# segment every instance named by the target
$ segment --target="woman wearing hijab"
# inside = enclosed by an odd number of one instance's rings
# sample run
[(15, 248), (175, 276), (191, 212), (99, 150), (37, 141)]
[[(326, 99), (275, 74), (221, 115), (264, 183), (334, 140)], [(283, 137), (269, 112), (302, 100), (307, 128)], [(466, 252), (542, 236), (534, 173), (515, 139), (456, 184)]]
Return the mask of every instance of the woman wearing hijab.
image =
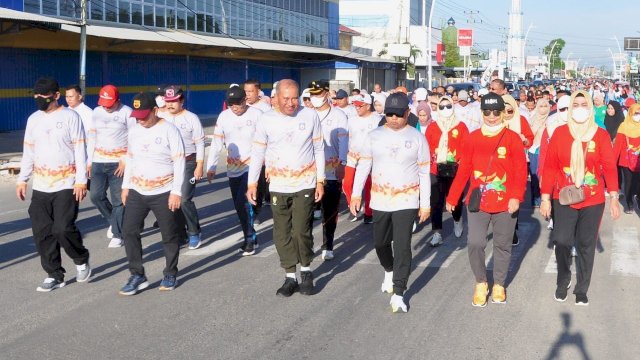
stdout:
[(612, 100), (607, 105), (606, 115), (604, 119), (605, 128), (609, 134), (612, 142), (615, 138), (618, 130), (618, 128), (625, 118), (622, 108), (619, 102)]
[(384, 117), (384, 108), (385, 102), (388, 96), (382, 93), (375, 93), (372, 95), (374, 100), (373, 104), (375, 111), (381, 118)]
[[(580, 90), (571, 95), (567, 124), (557, 128), (551, 138), (545, 160), (541, 186), (542, 198), (540, 212), (543, 217), (549, 217), (553, 206), (555, 217), (563, 220), (556, 222), (551, 237), (555, 245), (555, 254), (558, 268), (555, 296), (556, 301), (562, 302), (567, 299), (567, 292), (571, 285), (571, 248), (574, 243), (577, 251), (576, 264), (576, 273), (577, 281), (574, 290), (576, 305), (589, 305), (587, 294), (590, 283), (598, 233), (605, 206), (605, 183), (611, 196), (610, 213), (614, 220), (620, 216), (616, 163), (610, 139), (606, 131), (595, 124), (592, 99), (587, 92)], [(560, 191), (570, 190), (575, 193), (575, 189), (581, 189), (584, 195), (578, 196), (572, 201), (563, 201), (564, 205), (560, 201)], [(570, 151), (567, 151), (567, 144), (571, 144)]]
[[(462, 152), (462, 146), (469, 133), (465, 124), (458, 119), (454, 111), (453, 103), (451, 98), (444, 96), (438, 102), (437, 120), (432, 122), (426, 130), (426, 138), (429, 145), (431, 157), (431, 195), (430, 199), (432, 212), (432, 229), (434, 233), (430, 241), (431, 246), (438, 246), (443, 243), (442, 228), (442, 214), (444, 206), (444, 201), (449, 192)], [(452, 214), (454, 222), (454, 236), (461, 237), (463, 230), (461, 219), (462, 213), (462, 200), (459, 199)], [(430, 105), (423, 103), (426, 107)], [(420, 108), (418, 113), (420, 116)]]
[(418, 117), (418, 123), (416, 128), (424, 135), (429, 125), (432, 121), (431, 114), (431, 107), (427, 101), (421, 101), (416, 108), (416, 113)]
[(624, 196), (626, 204), (625, 213), (629, 214), (633, 213), (633, 203), (638, 201), (638, 195), (640, 188), (640, 161), (639, 157), (640, 151), (640, 104), (633, 104), (630, 108), (624, 121), (619, 127), (614, 142), (614, 155), (618, 162), (617, 163), (622, 172), (624, 188)]
[[(518, 105), (514, 98), (510, 95), (507, 94), (502, 96), (505, 104), (505, 123), (507, 128), (519, 134), (525, 148), (528, 149), (533, 145), (534, 135), (526, 118), (520, 114)], [(539, 197), (539, 184), (532, 181), (532, 199)], [(518, 226), (516, 221), (516, 230), (513, 234), (512, 245), (516, 247), (519, 243), (519, 239), (517, 234)], [(518, 214), (516, 214), (517, 219)]]
[(532, 196), (531, 200), (532, 206), (536, 208), (540, 206), (540, 196), (539, 179), (537, 175), (539, 164), (539, 153), (542, 137), (546, 129), (546, 125), (550, 110), (550, 105), (548, 101), (544, 99), (538, 99), (535, 110), (530, 120), (531, 131), (535, 135), (531, 146), (528, 150), (529, 166), (529, 171), (531, 178), (531, 184), (530, 182)]
[(489, 292), (489, 286), (487, 280), (485, 250), (487, 243), (487, 233), (490, 222), (493, 230), (493, 256), (494, 262), (493, 273), (492, 302), (501, 304), (506, 303), (506, 292), (505, 287), (511, 256), (512, 246), (511, 242), (515, 228), (517, 212), (526, 192), (527, 170), (524, 145), (520, 135), (506, 128), (503, 98), (494, 93), (489, 93), (481, 98), (481, 108), (483, 119), (483, 126), (469, 135), (462, 151), (458, 170), (446, 200), (447, 211), (454, 212), (467, 182), (469, 182), (469, 190), (466, 202), (468, 218), (468, 254), (470, 263), (476, 282), (472, 305), (482, 307), (486, 305)]

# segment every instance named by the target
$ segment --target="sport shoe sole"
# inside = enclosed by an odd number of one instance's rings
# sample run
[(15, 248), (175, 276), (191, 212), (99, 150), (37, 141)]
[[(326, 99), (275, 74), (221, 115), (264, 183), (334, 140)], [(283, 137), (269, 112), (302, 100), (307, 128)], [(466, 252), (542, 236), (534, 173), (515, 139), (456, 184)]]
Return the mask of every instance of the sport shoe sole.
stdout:
[(255, 249), (255, 247), (253, 251), (246, 251), (242, 252), (241, 256), (245, 257), (254, 255), (256, 253)]
[(118, 248), (122, 247), (124, 243), (122, 239), (112, 238), (108, 245), (108, 248)]
[(52, 286), (54, 287), (48, 288), (43, 288), (40, 286), (38, 286), (36, 290), (39, 292), (50, 292), (54, 290), (55, 289), (64, 287), (66, 284), (66, 282), (62, 282), (62, 283)]
[(159, 287), (159, 291), (171, 291), (175, 289), (178, 283), (178, 281), (176, 280), (173, 286), (168, 287), (166, 286), (161, 286)]
[[(567, 294), (563, 299), (561, 298), (556, 297), (555, 292), (554, 294), (554, 300), (558, 302), (564, 302), (566, 301), (568, 297), (568, 292)], [(567, 290), (570, 289), (571, 285), (572, 285), (571, 280), (567, 286)]]
[(146, 281), (138, 285), (136, 289), (128, 292), (123, 292), (121, 289), (119, 292), (120, 295), (126, 296), (130, 296), (134, 295), (143, 290), (147, 288), (149, 285), (148, 281)]
[(87, 282), (89, 281), (92, 273), (92, 269), (90, 268), (89, 268), (87, 276), (84, 278), (83, 279), (79, 278), (76, 275), (76, 281), (80, 283)]

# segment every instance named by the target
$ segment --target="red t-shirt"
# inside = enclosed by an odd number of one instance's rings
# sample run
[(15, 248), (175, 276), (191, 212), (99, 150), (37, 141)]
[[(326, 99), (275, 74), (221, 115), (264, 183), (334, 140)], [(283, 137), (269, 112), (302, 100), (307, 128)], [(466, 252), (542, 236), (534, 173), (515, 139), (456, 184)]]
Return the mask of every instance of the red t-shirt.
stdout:
[(628, 168), (635, 172), (640, 172), (640, 137), (634, 138), (627, 137), (625, 134), (618, 133), (614, 140), (614, 155), (617, 160), (618, 165), (624, 167)]
[[(455, 127), (449, 130), (448, 143), (448, 150), (447, 161), (452, 161), (459, 162), (461, 153), (463, 149), (463, 145), (465, 140), (469, 134), (467, 127), (463, 122), (459, 122)], [(442, 131), (436, 122), (432, 122), (428, 125), (425, 136), (429, 146), (431, 157), (431, 167), (430, 172), (435, 175), (437, 175), (437, 149)]]
[[(506, 128), (496, 135), (491, 137), (483, 135), (480, 128), (471, 133), (465, 142), (460, 158), (459, 168), (448, 195), (447, 200), (448, 204), (456, 204), (462, 193), (467, 182), (470, 181), (469, 194), (476, 188), (480, 188), (482, 192), (480, 210), (489, 213), (496, 213), (508, 211), (508, 200), (514, 198), (522, 202), (524, 199), (527, 181), (527, 166), (524, 146), (522, 140), (518, 134)], [(466, 204), (470, 199), (467, 195)]]
[[(579, 209), (589, 206), (605, 203), (605, 181), (608, 191), (615, 192), (619, 191), (616, 162), (610, 138), (605, 129), (598, 128), (592, 140), (587, 143), (583, 143), (583, 150), (587, 148), (584, 184), (585, 201), (570, 206), (575, 209)], [(570, 174), (571, 145), (574, 139), (570, 132), (568, 125), (562, 125), (555, 130), (548, 147), (541, 180), (541, 194), (553, 194), (553, 199), (559, 199), (559, 190), (565, 186), (574, 184)]]
[(528, 143), (528, 145), (524, 148), (529, 149), (533, 144), (533, 143), (535, 135), (534, 135), (530, 126), (527, 120), (524, 116), (521, 115), (520, 118), (521, 134), (527, 139)]

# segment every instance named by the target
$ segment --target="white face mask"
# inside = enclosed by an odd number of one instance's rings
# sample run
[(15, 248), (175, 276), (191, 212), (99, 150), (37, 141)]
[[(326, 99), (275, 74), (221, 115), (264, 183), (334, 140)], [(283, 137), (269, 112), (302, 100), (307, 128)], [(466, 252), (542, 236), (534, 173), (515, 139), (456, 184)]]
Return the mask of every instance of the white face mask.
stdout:
[(557, 112), (558, 116), (561, 120), (562, 121), (566, 123), (568, 120), (568, 111), (565, 111), (561, 112)]
[(578, 107), (580, 108), (573, 109), (572, 116), (574, 120), (578, 123), (584, 123), (588, 119), (590, 115), (590, 111), (582, 107)]
[(325, 103), (326, 102), (326, 98), (324, 97), (311, 97), (310, 100), (314, 108), (318, 108), (322, 107)]
[(450, 109), (447, 108), (440, 110), (441, 115), (445, 118), (450, 118), (453, 113), (453, 109)]
[(640, 114), (634, 114), (632, 117), (635, 122), (640, 122)]
[(504, 125), (503, 123), (499, 123), (495, 125), (492, 126), (488, 125), (485, 123), (484, 125), (487, 131), (494, 133), (501, 129)]
[(159, 108), (165, 107), (166, 104), (164, 100), (163, 96), (159, 95), (155, 98), (156, 103)]

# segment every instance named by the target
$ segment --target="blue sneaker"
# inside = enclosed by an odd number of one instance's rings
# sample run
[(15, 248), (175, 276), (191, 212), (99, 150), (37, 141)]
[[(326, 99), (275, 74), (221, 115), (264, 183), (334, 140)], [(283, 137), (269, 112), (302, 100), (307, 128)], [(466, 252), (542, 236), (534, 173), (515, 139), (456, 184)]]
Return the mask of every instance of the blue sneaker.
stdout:
[(163, 279), (160, 284), (159, 290), (162, 291), (169, 291), (174, 290), (177, 285), (177, 280), (176, 276), (172, 275), (165, 275)]
[(146, 277), (142, 275), (135, 274), (130, 276), (126, 284), (121, 289), (118, 294), (122, 295), (129, 296), (137, 294), (137, 292), (146, 289), (149, 285)]
[(191, 249), (196, 249), (200, 247), (201, 243), (201, 239), (200, 234), (197, 234), (193, 235), (189, 235), (189, 244), (188, 248)]

